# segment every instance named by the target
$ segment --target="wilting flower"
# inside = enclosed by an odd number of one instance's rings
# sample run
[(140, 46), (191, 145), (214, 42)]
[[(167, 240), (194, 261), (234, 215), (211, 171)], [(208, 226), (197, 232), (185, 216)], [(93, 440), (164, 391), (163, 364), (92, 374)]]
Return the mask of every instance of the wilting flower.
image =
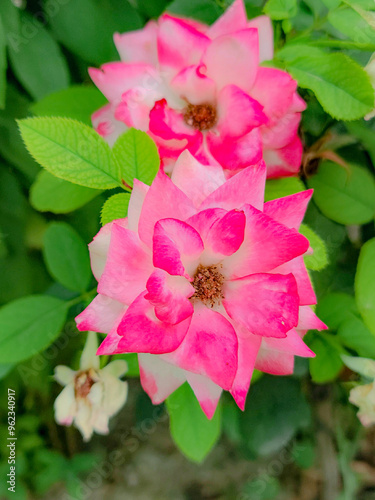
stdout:
[(289, 374), (293, 372), (294, 355), (314, 356), (301, 338), (308, 328), (325, 328), (308, 305), (317, 302), (302, 257), (309, 248), (308, 240), (297, 232), (312, 193), (307, 191), (263, 204), (266, 169), (263, 161), (247, 168), (225, 181), (223, 172), (200, 164), (186, 150), (177, 161), (171, 179), (160, 171), (150, 188), (135, 179), (127, 218), (117, 220), (104, 226), (90, 245), (92, 269), (98, 281), (98, 295), (77, 319), (78, 329), (83, 330), (91, 329), (109, 334), (99, 348), (98, 354), (139, 352), (141, 383), (154, 403), (160, 403), (186, 380), (190, 384), (207, 416), (213, 416), (222, 389), (230, 391), (239, 406), (243, 409), (254, 367), (273, 374)]
[(66, 366), (60, 365), (56, 367), (54, 377), (59, 383), (65, 387), (57, 398), (54, 405), (56, 421), (60, 424), (69, 426), (73, 423), (80, 431), (86, 442), (90, 439), (93, 433), (108, 434), (108, 420), (120, 410), (125, 403), (127, 398), (128, 384), (118, 379), (127, 372), (127, 363), (122, 360), (115, 360), (99, 370), (99, 358), (95, 355), (98, 347), (96, 333), (89, 332), (81, 358), (79, 371), (75, 371)]
[(345, 363), (349, 368), (366, 378), (372, 380), (372, 382), (367, 384), (361, 384), (351, 389), (349, 399), (350, 402), (359, 408), (357, 415), (363, 426), (375, 425), (375, 361), (370, 359), (357, 357), (343, 356), (342, 357)]
[(157, 22), (151, 21), (141, 30), (123, 34), (113, 37), (122, 61), (104, 64), (101, 69), (91, 69), (89, 75), (110, 103), (93, 115), (93, 123), (97, 131), (111, 143), (128, 127), (134, 127), (149, 133), (157, 144), (164, 168), (170, 172), (180, 153), (187, 148), (201, 163), (221, 165), (229, 175), (264, 158), (267, 164), (269, 177), (296, 175), (301, 164), (302, 146), (297, 132), (301, 113), (305, 108), (305, 103), (296, 92), (297, 84), (287, 73), (278, 69), (259, 66), (260, 62), (273, 58), (273, 31), (270, 19), (263, 15), (248, 22), (243, 0), (236, 0), (228, 10), (211, 26), (165, 14)]

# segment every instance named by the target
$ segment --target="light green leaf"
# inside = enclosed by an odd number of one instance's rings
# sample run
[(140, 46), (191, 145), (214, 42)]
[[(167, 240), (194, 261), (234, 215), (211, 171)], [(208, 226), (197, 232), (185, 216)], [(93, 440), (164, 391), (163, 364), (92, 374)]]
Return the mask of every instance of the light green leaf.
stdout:
[(47, 170), (57, 177), (86, 187), (102, 189), (111, 189), (119, 185), (111, 164), (111, 150), (107, 143), (90, 127), (72, 119), (47, 117), (45, 118), (31, 118), (19, 121), (19, 125), (23, 139), (31, 155)]
[(303, 224), (300, 227), (299, 232), (305, 236), (308, 239), (313, 250), (313, 255), (305, 255), (304, 258), (305, 264), (307, 268), (316, 271), (320, 271), (326, 267), (329, 263), (328, 258), (326, 246), (323, 240), (309, 227)]
[(332, 330), (337, 330), (340, 326), (342, 324), (353, 317), (359, 314), (354, 297), (345, 293), (338, 292), (334, 292), (326, 295), (321, 299), (319, 301), (316, 309), (316, 313), (321, 320)]
[(66, 303), (54, 297), (39, 295), (35, 295), (18, 299), (4, 306), (0, 310), (0, 363), (15, 363), (26, 359), (36, 354), (50, 345), (57, 337), (64, 323), (67, 312), (67, 307)]
[(130, 198), (130, 194), (126, 193), (120, 193), (112, 196), (104, 203), (101, 214), (101, 220), (102, 226), (112, 221), (117, 219), (124, 218), (127, 216), (128, 207)]
[(0, 367), (0, 380), (6, 377), (9, 372), (13, 369), (14, 365), (13, 363), (9, 364), (8, 363), (6, 364), (1, 364)]
[(8, 44), (10, 61), (13, 70), (16, 76), (24, 87), (31, 95), (34, 99), (40, 99), (52, 92), (65, 88), (69, 85), (70, 76), (67, 64), (63, 55), (58, 45), (43, 25), (33, 17), (26, 13), (21, 13), (21, 33)]
[(344, 346), (354, 350), (361, 356), (375, 358), (375, 340), (374, 336), (359, 317), (352, 315), (353, 316), (342, 323), (339, 328), (337, 334)]
[(355, 283), (355, 291), (356, 303), (365, 323), (374, 335), (375, 333), (375, 253), (375, 237), (365, 243), (361, 249), (356, 272)]
[(363, 224), (369, 222), (374, 218), (375, 210), (375, 182), (373, 177), (366, 169), (350, 163), (348, 170), (341, 166), (333, 162), (325, 161), (319, 167), (318, 173), (308, 180), (309, 187), (314, 189), (314, 201), (325, 216), (339, 223), (347, 225), (354, 224)]
[(371, 26), (371, 18), (366, 18), (366, 16), (371, 16), (371, 14), (358, 7), (350, 7), (337, 9), (330, 12), (328, 16), (328, 20), (332, 25), (332, 26), (358, 44), (365, 43), (375, 43), (375, 32), (374, 27)]
[(345, 352), (341, 345), (336, 337), (327, 333), (321, 334), (316, 332), (307, 343), (312, 351), (316, 354), (316, 358), (310, 358), (309, 362), (310, 368), (310, 373), (313, 381), (318, 384), (330, 382), (337, 378), (343, 366), (341, 355)]
[(346, 365), (352, 370), (358, 373), (367, 378), (375, 379), (375, 362), (374, 360), (362, 357), (355, 357), (344, 355), (342, 355), (342, 359)]
[(51, 275), (68, 289), (81, 292), (85, 291), (90, 284), (91, 278), (90, 260), (87, 245), (73, 228), (64, 222), (53, 222), (47, 229), (44, 236), (44, 257), (48, 269)]
[[(300, 87), (310, 89), (314, 92), (325, 111), (335, 118), (343, 120), (353, 120), (361, 118), (373, 109), (374, 99), (374, 92), (368, 75), (361, 66), (344, 54), (337, 52), (333, 54), (323, 52), (312, 47), (300, 46), (296, 44), (278, 52), (276, 56), (285, 61), (286, 68), (297, 81)], [(295, 50), (295, 56), (292, 55)]]
[(264, 8), (264, 13), (274, 20), (282, 20), (290, 18), (297, 14), (297, 0), (268, 0)]
[(191, 460), (197, 462), (202, 462), (214, 445), (220, 436), (221, 430), (221, 409), (219, 405), (214, 416), (211, 420), (208, 420), (201, 408), (192, 390), (189, 385), (186, 383), (167, 398), (167, 406), (170, 417), (170, 429), (173, 440), (184, 455)]
[(62, 90), (49, 95), (31, 106), (32, 113), (38, 116), (56, 116), (72, 118), (91, 126), (91, 116), (94, 112), (107, 103), (106, 99), (98, 89), (92, 86), (73, 86), (66, 89)]
[(145, 183), (150, 185), (158, 172), (160, 165), (160, 160), (156, 145), (146, 133), (135, 129), (130, 129), (119, 137), (112, 149), (113, 159), (113, 163), (117, 172), (118, 178), (124, 181), (127, 185), (132, 186), (135, 178)]
[(265, 201), (268, 201), (283, 197), (300, 192), (305, 190), (305, 187), (303, 183), (299, 178), (295, 177), (285, 177), (287, 178), (273, 179), (267, 180), (265, 190)]
[(349, 132), (357, 138), (367, 151), (371, 158), (373, 166), (375, 166), (375, 143), (374, 139), (375, 135), (375, 130), (369, 127), (364, 120), (359, 121), (351, 122), (345, 124), (345, 126)]
[(6, 48), (6, 34), (2, 18), (0, 10), (0, 107), (2, 110), (5, 106), (6, 96), (6, 87), (7, 83), (6, 78), (7, 63)]
[(118, 32), (122, 33), (126, 31), (135, 30), (142, 27), (142, 19), (128, 0), (82, 0), (78, 2), (66, 1), (60, 1), (58, 7), (53, 15), (48, 16), (48, 7), (51, 2), (44, 2), (44, 8), (56, 37), (71, 51), (87, 62), (98, 65), (115, 60), (118, 56), (113, 41), (113, 33)]
[(102, 191), (81, 186), (58, 178), (46, 171), (42, 170), (31, 187), (30, 194), (30, 202), (34, 208), (42, 212), (51, 212), (59, 214), (71, 212), (81, 207), (100, 194)]

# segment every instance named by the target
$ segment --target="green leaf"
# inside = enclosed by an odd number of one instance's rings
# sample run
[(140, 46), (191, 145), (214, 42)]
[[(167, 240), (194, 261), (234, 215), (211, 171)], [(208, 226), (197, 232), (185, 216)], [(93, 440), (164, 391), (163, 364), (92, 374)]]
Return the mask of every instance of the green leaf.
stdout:
[(111, 164), (111, 150), (107, 143), (91, 128), (81, 123), (71, 119), (46, 117), (47, 118), (31, 118), (19, 121), (19, 125), (23, 139), (31, 155), (47, 170), (57, 177), (86, 187), (102, 189), (111, 189), (119, 185)]
[[(371, 20), (366, 20), (366, 12), (359, 8), (359, 12), (354, 9), (356, 8), (345, 7), (347, 8), (342, 8), (331, 11), (328, 16), (328, 21), (339, 31), (347, 36), (352, 40), (360, 44), (363, 43), (375, 43), (375, 36), (374, 27), (371, 26), (369, 22)], [(359, 13), (364, 12), (364, 16)]]
[(330, 382), (336, 379), (340, 372), (343, 366), (341, 355), (345, 352), (341, 345), (336, 337), (327, 333), (322, 334), (316, 333), (307, 339), (307, 343), (312, 351), (316, 354), (316, 358), (310, 358), (309, 362), (310, 368), (310, 372), (312, 379), (315, 383), (322, 384)]
[(58, 116), (72, 118), (91, 126), (91, 116), (94, 112), (107, 103), (106, 99), (98, 89), (92, 86), (73, 86), (66, 89), (62, 90), (49, 95), (40, 101), (32, 105), (30, 109), (34, 115), (41, 116)]
[(100, 194), (102, 191), (81, 186), (58, 178), (46, 171), (42, 170), (31, 187), (30, 194), (30, 202), (34, 208), (42, 212), (51, 212), (59, 214), (68, 213), (73, 211), (81, 207)]
[(375, 167), (375, 142), (374, 140), (375, 130), (369, 127), (365, 121), (361, 120), (362, 121), (350, 122), (345, 124), (345, 126), (349, 132), (357, 138), (367, 151), (371, 158), (373, 164)]
[(160, 165), (160, 160), (156, 146), (152, 139), (144, 132), (134, 129), (130, 129), (119, 137), (112, 149), (113, 159), (113, 163), (117, 172), (118, 178), (124, 181), (127, 185), (132, 186), (135, 178), (145, 183), (150, 185), (158, 172)]
[(192, 390), (186, 382), (167, 399), (167, 406), (170, 417), (170, 428), (172, 437), (174, 441), (183, 454), (193, 461), (198, 462), (202, 462), (214, 445), (220, 436), (221, 430), (221, 410), (220, 405), (217, 409), (213, 418), (209, 421), (201, 409), (201, 408)]
[(130, 198), (130, 194), (126, 193), (120, 193), (112, 196), (104, 203), (101, 214), (101, 224), (104, 225), (112, 221), (117, 219), (124, 218), (127, 216), (128, 207)]
[(356, 272), (355, 283), (355, 291), (356, 303), (365, 323), (374, 335), (375, 333), (375, 264), (375, 237), (365, 243), (361, 249)]
[(67, 304), (59, 299), (53, 297), (40, 295), (36, 295), (18, 299), (4, 306), (0, 310), (0, 363), (15, 363), (26, 359), (36, 354), (50, 345), (57, 337), (64, 323), (67, 312)]
[(165, 9), (169, 2), (169, 0), (136, 0), (137, 8), (141, 13), (148, 17), (152, 18), (156, 18), (160, 16)]
[(304, 258), (305, 264), (307, 268), (316, 271), (320, 271), (326, 267), (329, 263), (328, 259), (327, 250), (324, 241), (308, 226), (303, 223), (298, 231), (302, 234), (308, 239), (313, 250), (313, 255), (305, 255)]
[(359, 166), (353, 164), (349, 165), (349, 170), (335, 163), (328, 161), (324, 161), (319, 167), (317, 174), (312, 177), (308, 180), (309, 187), (314, 189), (314, 201), (323, 214), (336, 222), (347, 225), (354, 224), (363, 224), (369, 222), (374, 218), (375, 210), (375, 184), (373, 176), (365, 169)]
[(0, 13), (0, 107), (2, 110), (5, 106), (6, 98), (6, 87), (7, 83), (6, 78), (7, 63), (6, 48), (6, 35), (4, 25), (2, 20), (1, 11)]
[[(118, 57), (113, 41), (113, 33), (134, 30), (142, 27), (142, 19), (128, 0), (79, 0), (79, 3), (70, 1), (59, 2), (57, 11), (49, 17), (55, 36), (71, 51), (85, 61), (98, 65), (117, 59)], [(48, 16), (48, 2), (44, 2), (44, 7)]]
[(342, 355), (342, 359), (346, 366), (348, 366), (352, 370), (360, 374), (364, 377), (371, 379), (375, 379), (375, 361), (371, 359), (367, 358), (359, 357), (355, 357), (344, 355)]
[(245, 412), (240, 414), (240, 425), (244, 443), (251, 452), (257, 455), (266, 455), (275, 453), (287, 444), (290, 439), (302, 428), (307, 426), (310, 421), (310, 410), (306, 400), (302, 393), (299, 381), (289, 378), (266, 375), (251, 388)]
[(334, 292), (326, 295), (321, 299), (319, 301), (316, 309), (316, 313), (321, 320), (328, 326), (330, 330), (337, 330), (341, 324), (352, 318), (353, 316), (358, 315), (358, 311), (354, 297), (345, 293)]
[(283, 197), (300, 192), (305, 190), (305, 187), (303, 183), (299, 178), (295, 177), (285, 177), (287, 178), (273, 179), (267, 180), (265, 190), (265, 201), (269, 201), (275, 199)]
[(282, 20), (287, 19), (296, 15), (297, 13), (297, 0), (268, 0), (264, 8), (264, 13), (274, 20)]
[(219, 6), (219, 3), (211, 0), (174, 0), (167, 6), (167, 11), (178, 15), (187, 17), (191, 17), (198, 20), (203, 22), (209, 24), (213, 23), (219, 16), (223, 14), (224, 10)]
[(0, 367), (0, 380), (6, 377), (9, 372), (13, 369), (14, 365), (13, 363), (10, 364), (8, 363), (4, 364), (1, 364)]
[(327, 53), (315, 48), (296, 44), (278, 52), (277, 56), (285, 61), (286, 68), (297, 81), (300, 87), (310, 89), (314, 92), (325, 111), (335, 118), (341, 120), (355, 120), (361, 118), (373, 109), (374, 99), (374, 92), (368, 75), (361, 66), (344, 54), (337, 52), (333, 54)]
[(87, 245), (73, 228), (64, 222), (53, 222), (47, 229), (44, 236), (44, 257), (49, 271), (52, 276), (63, 285), (70, 290), (82, 292), (86, 290), (90, 284), (91, 278), (90, 260)]
[(337, 334), (344, 346), (354, 350), (359, 354), (359, 356), (375, 358), (375, 339), (373, 334), (366, 326), (361, 319), (356, 316), (352, 315), (353, 316), (342, 323), (339, 328)]
[(10, 61), (13, 71), (23, 86), (31, 95), (34, 99), (40, 99), (52, 92), (68, 87), (70, 78), (67, 64), (63, 55), (60, 50), (59, 46), (46, 29), (36, 18), (26, 13), (21, 13), (21, 33), (13, 38), (12, 43), (8, 44)]

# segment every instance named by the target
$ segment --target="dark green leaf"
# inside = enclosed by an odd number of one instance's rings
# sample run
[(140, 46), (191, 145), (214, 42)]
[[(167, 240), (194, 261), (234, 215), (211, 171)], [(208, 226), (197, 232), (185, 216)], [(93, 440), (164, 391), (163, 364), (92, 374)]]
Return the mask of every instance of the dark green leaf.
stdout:
[(332, 330), (337, 330), (342, 323), (351, 319), (353, 315), (358, 315), (358, 310), (353, 296), (343, 293), (336, 292), (328, 294), (319, 300), (316, 311), (319, 318)]
[(337, 334), (344, 346), (354, 350), (360, 355), (358, 356), (375, 358), (375, 336), (366, 326), (361, 319), (356, 316), (352, 315), (353, 316), (342, 323), (339, 328)]
[(307, 343), (312, 350), (316, 355), (316, 357), (310, 359), (310, 372), (312, 379), (315, 383), (322, 384), (330, 382), (337, 378), (343, 366), (341, 355), (345, 352), (340, 343), (336, 337), (327, 333), (322, 334), (318, 333), (312, 334), (312, 335)]
[(224, 11), (217, 2), (210, 0), (174, 0), (167, 6), (167, 11), (181, 16), (187, 17), (191, 17), (198, 20), (203, 22), (209, 24), (213, 23)]
[(375, 253), (375, 237), (365, 243), (361, 250), (358, 262), (355, 280), (355, 291), (356, 301), (359, 310), (367, 326), (374, 335), (375, 333)]

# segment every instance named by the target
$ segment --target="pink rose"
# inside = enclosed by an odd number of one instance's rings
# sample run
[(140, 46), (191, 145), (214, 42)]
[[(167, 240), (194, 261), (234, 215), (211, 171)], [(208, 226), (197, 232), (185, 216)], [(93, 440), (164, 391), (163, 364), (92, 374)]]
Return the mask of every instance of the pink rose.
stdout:
[(122, 61), (105, 64), (101, 69), (91, 69), (89, 75), (110, 103), (93, 115), (93, 123), (97, 131), (111, 143), (129, 126), (146, 132), (157, 142), (164, 169), (170, 173), (179, 154), (186, 148), (203, 164), (218, 164), (224, 168), (228, 176), (264, 158), (268, 168), (268, 177), (290, 176), (298, 173), (302, 155), (302, 145), (298, 135), (301, 112), (305, 109), (305, 103), (296, 92), (297, 84), (286, 72), (277, 69), (258, 66), (262, 61), (273, 59), (273, 33), (271, 21), (265, 15), (248, 21), (242, 0), (236, 0), (228, 10), (211, 26), (165, 14), (157, 22), (151, 21), (141, 30), (123, 34), (115, 34), (114, 39)]
[(244, 169), (225, 182), (222, 170), (201, 165), (186, 150), (177, 161), (171, 179), (161, 170), (150, 187), (135, 179), (127, 218), (117, 220), (104, 226), (90, 245), (92, 268), (98, 283), (98, 296), (77, 318), (78, 329), (108, 333), (97, 354), (138, 352), (142, 385), (154, 403), (160, 403), (187, 379), (208, 418), (213, 415), (222, 390), (230, 391), (240, 408), (244, 408), (245, 401), (254, 367), (269, 373), (283, 375), (293, 373), (294, 355), (309, 357), (314, 355), (302, 340), (303, 334), (310, 328), (320, 329), (325, 327), (308, 305), (317, 302), (302, 258), (310, 246), (308, 240), (297, 231), (313, 191), (306, 191), (263, 204), (266, 167), (263, 161)]

